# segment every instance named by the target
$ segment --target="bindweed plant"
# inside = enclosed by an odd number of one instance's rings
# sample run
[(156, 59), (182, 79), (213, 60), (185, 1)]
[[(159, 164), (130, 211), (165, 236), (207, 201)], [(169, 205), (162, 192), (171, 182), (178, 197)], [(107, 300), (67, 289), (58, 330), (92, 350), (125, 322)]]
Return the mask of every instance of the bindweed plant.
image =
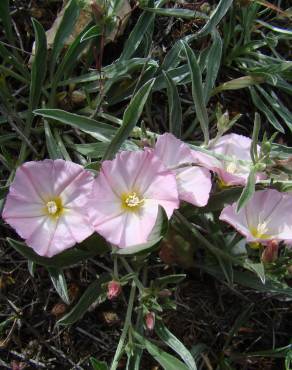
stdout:
[[(75, 325), (93, 305), (121, 300), (125, 302), (123, 325), (111, 363), (90, 358), (92, 369), (140, 369), (146, 351), (164, 370), (194, 370), (201, 367), (203, 350), (193, 351), (167, 328), (163, 313), (176, 309), (175, 291), (186, 278), (189, 269), (197, 269), (235, 289), (237, 284), (272, 295), (292, 297), (292, 289), (286, 284), (292, 266), (291, 244), (292, 238), (291, 149), (285, 135), (291, 128), (291, 113), (286, 103), (291, 95), (291, 65), (284, 45), (291, 45), (291, 30), (285, 27), (292, 13), (262, 1), (249, 2), (226, 0), (198, 5), (163, 1), (139, 1), (132, 5), (126, 0), (67, 1), (50, 46), (43, 25), (37, 19), (26, 20), (34, 33), (34, 51), (28, 67), (27, 52), (11, 17), (14, 1), (1, 0), (0, 16), (4, 32), (0, 40), (1, 65), (0, 170), (1, 177), (0, 202), (6, 246), (12, 247), (28, 260), (28, 268), (33, 277), (37, 266), (47, 269), (53, 285), (63, 302), (70, 306), (71, 300), (64, 271), (91, 258), (104, 269), (102, 274), (98, 272), (78, 300), (56, 323), (60, 327)], [(245, 91), (244, 99), (251, 101), (251, 110), (245, 109), (245, 102), (234, 105), (229, 94), (234, 90)], [(224, 353), (218, 360), (220, 370), (231, 366)], [(290, 363), (291, 345), (278, 351)], [(164, 272), (166, 266), (179, 265), (169, 273)], [(167, 47), (157, 42), (171, 37)], [(82, 25), (76, 34), (71, 33), (77, 23)], [(167, 29), (160, 30), (160, 23), (167, 22)], [(154, 273), (152, 267), (158, 262), (159, 271)]]

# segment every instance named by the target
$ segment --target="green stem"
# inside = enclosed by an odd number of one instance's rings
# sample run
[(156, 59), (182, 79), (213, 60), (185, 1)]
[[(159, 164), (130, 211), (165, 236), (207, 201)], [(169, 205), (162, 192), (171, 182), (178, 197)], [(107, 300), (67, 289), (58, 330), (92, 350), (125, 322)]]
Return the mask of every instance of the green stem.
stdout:
[(131, 322), (131, 318), (133, 309), (134, 299), (135, 299), (136, 285), (134, 281), (132, 281), (132, 283), (129, 300), (128, 306), (126, 314), (125, 322), (121, 336), (118, 344), (112, 364), (110, 370), (116, 370), (119, 364), (119, 360), (123, 352), (124, 343), (127, 336), (128, 332)]
[(140, 291), (141, 292), (145, 291), (144, 290), (144, 287), (140, 280), (138, 278), (136, 273), (129, 264), (125, 258), (121, 257), (121, 260), (125, 268), (128, 272), (129, 273), (133, 275), (133, 280), (135, 281), (136, 285)]
[(114, 279), (118, 280), (119, 279), (118, 266), (118, 259), (117, 255), (115, 255), (113, 256), (114, 262)]

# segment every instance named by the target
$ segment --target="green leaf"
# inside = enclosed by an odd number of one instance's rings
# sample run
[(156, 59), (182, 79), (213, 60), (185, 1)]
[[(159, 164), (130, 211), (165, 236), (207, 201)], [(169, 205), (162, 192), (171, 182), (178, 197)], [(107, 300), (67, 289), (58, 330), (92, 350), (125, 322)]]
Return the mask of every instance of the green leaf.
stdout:
[(87, 311), (90, 306), (100, 298), (100, 304), (106, 298), (102, 296), (103, 290), (103, 284), (108, 280), (110, 280), (110, 276), (104, 275), (89, 285), (77, 303), (70, 312), (63, 316), (56, 324), (61, 325), (67, 326), (73, 324), (83, 317), (83, 316)]
[(146, 11), (154, 13), (158, 15), (165, 16), (181, 18), (186, 19), (195, 19), (193, 18), (209, 19), (209, 17), (205, 14), (201, 12), (191, 10), (187, 9), (175, 8), (157, 8), (143, 7), (142, 9)]
[(100, 361), (92, 357), (91, 356), (90, 361), (91, 365), (93, 369), (94, 370), (108, 370), (108, 367), (106, 363), (102, 361)]
[(222, 50), (222, 41), (219, 32), (215, 30), (212, 35), (213, 42), (208, 53), (206, 61), (206, 69), (207, 67), (206, 74), (205, 83), (203, 88), (204, 100), (205, 104), (209, 103), (208, 102), (217, 77), (221, 62)]
[(55, 138), (53, 136), (48, 122), (46, 121), (48, 120), (44, 120), (44, 126), (45, 132), (46, 144), (49, 155), (50, 158), (55, 160), (60, 158), (63, 159), (63, 156), (61, 151), (59, 147), (56, 142)]
[(72, 127), (79, 129), (82, 131), (90, 134), (97, 139), (103, 142), (109, 142), (111, 137), (115, 134), (117, 130), (113, 127), (105, 123), (100, 122), (87, 117), (78, 115), (73, 113), (71, 113), (58, 109), (38, 109), (34, 111), (34, 114), (39, 115), (46, 118), (52, 119), (71, 126)]
[(36, 20), (32, 19), (33, 26), (35, 34), (35, 54), (32, 65), (31, 74), (30, 94), (29, 101), (29, 109), (28, 111), (30, 115), (34, 109), (38, 106), (41, 94), (41, 89), (42, 89), (46, 74), (47, 56), (47, 45), (46, 34), (44, 29), (40, 23)]
[(179, 341), (179, 339), (174, 336), (165, 326), (162, 321), (157, 321), (155, 324), (155, 331), (159, 338), (175, 352), (177, 353), (188, 367), (191, 370), (195, 370), (197, 369), (196, 364), (193, 357), (186, 347), (185, 348), (184, 344)]
[(259, 277), (263, 284), (265, 284), (266, 279), (264, 266), (263, 263), (253, 263), (251, 260), (247, 259), (244, 262), (243, 266), (247, 269), (253, 272)]
[(96, 24), (97, 25), (94, 25), (84, 33), (80, 39), (80, 42), (83, 42), (92, 38), (94, 38), (101, 35), (102, 33), (102, 29), (100, 25)]
[[(261, 292), (265, 292), (271, 295), (282, 295), (292, 297), (292, 288), (285, 283), (281, 283), (278, 281), (273, 280), (267, 276), (266, 277), (265, 285), (261, 281), (257, 276), (256, 278), (255, 274), (248, 271), (242, 272), (237, 270), (234, 275), (234, 281), (238, 284)], [(214, 265), (210, 266), (197, 264), (196, 266), (210, 274), (216, 278), (221, 281), (225, 277), (219, 267)]]
[(4, 186), (0, 187), (0, 199), (6, 198), (5, 197), (9, 190), (9, 186)]
[[(29, 103), (27, 113), (26, 122), (24, 130), (24, 135), (29, 138), (33, 117), (33, 110), (38, 106), (41, 95), (43, 84), (46, 74), (47, 43), (46, 38), (46, 34), (42, 26), (39, 22), (34, 19), (32, 19), (33, 26), (35, 34), (35, 46), (36, 44), (35, 54), (32, 65), (30, 86)], [(25, 160), (26, 154), (27, 142), (23, 140), (19, 156), (21, 162)]]
[(51, 56), (50, 65), (50, 74), (52, 78), (54, 70), (60, 53), (64, 46), (64, 43), (69, 36), (71, 34), (78, 16), (80, 12), (80, 9), (76, 0), (70, 0), (67, 5), (61, 21), (55, 35)]
[[(56, 71), (52, 77), (51, 88), (50, 99), (49, 104), (50, 108), (55, 106), (55, 101), (57, 88), (63, 75), (68, 75), (70, 72), (78, 62), (80, 56), (87, 46), (88, 42), (81, 43), (82, 36), (88, 31), (88, 27), (76, 37), (74, 41), (69, 47), (57, 68)], [(94, 75), (98, 78), (97, 74)]]
[(191, 48), (184, 42), (184, 49), (187, 59), (189, 68), (191, 73), (192, 85), (192, 94), (195, 105), (196, 114), (201, 126), (202, 132), (203, 130), (205, 144), (207, 144), (209, 140), (209, 128), (208, 130), (209, 123), (207, 111), (204, 100), (202, 80), (201, 72), (195, 55)]
[(36, 263), (30, 260), (26, 261), (28, 262), (28, 269), (31, 276), (34, 277), (35, 272), (36, 268)]
[(249, 175), (247, 181), (247, 183), (242, 192), (238, 201), (236, 211), (239, 212), (246, 204), (251, 198), (253, 195), (255, 191), (256, 173), (256, 171), (254, 167), (252, 167)]
[(261, 124), (260, 115), (256, 112), (255, 114), (253, 130), (252, 137), (252, 141), (250, 149), (250, 155), (254, 164), (258, 161), (258, 138), (260, 130)]
[(149, 241), (145, 243), (132, 246), (125, 248), (116, 249), (115, 254), (122, 255), (126, 255), (141, 254), (148, 253), (155, 249), (159, 243), (166, 234), (168, 229), (168, 218), (163, 208), (159, 206), (157, 218), (154, 226), (148, 238)]
[(197, 211), (205, 213), (217, 211), (221, 210), (228, 204), (230, 204), (238, 200), (239, 197), (242, 191), (242, 187), (231, 187), (220, 191), (220, 192), (211, 195), (209, 199), (208, 204), (204, 207), (202, 207)]
[(163, 73), (166, 83), (168, 99), (169, 111), (169, 131), (179, 138), (181, 136), (182, 120), (182, 112), (181, 103), (176, 85), (175, 84), (171, 78), (167, 73), (168, 72), (163, 71)]
[(273, 126), (274, 128), (282, 133), (286, 133), (284, 129), (274, 114), (268, 107), (260, 97), (257, 93), (254, 88), (251, 87), (250, 90), (251, 96), (253, 103), (257, 108), (259, 110), (265, 115), (268, 120)]
[(62, 268), (68, 266), (72, 265), (91, 257), (107, 252), (109, 248), (107, 244), (102, 237), (98, 236), (97, 234), (93, 234), (93, 235), (80, 244), (76, 247), (70, 249), (50, 258), (40, 256), (33, 251), (33, 249), (27, 246), (23, 243), (17, 241), (7, 237), (7, 241), (11, 247), (12, 247), (25, 257), (38, 264), (48, 267)]
[(3, 59), (3, 62), (13, 66), (14, 68), (12, 69), (15, 69), (24, 77), (25, 81), (30, 81), (30, 73), (27, 68), (22, 59), (17, 53), (13, 54), (13, 51), (8, 50), (5, 46), (1, 44), (1, 40), (0, 43), (0, 55)]
[(63, 271), (59, 269), (53, 267), (49, 267), (48, 270), (50, 277), (51, 280), (54, 286), (56, 291), (60, 297), (63, 301), (65, 303), (68, 305), (70, 304), (70, 301), (68, 293), (66, 280)]
[(178, 284), (183, 281), (186, 277), (186, 274), (177, 274), (173, 275), (169, 275), (158, 278), (155, 278), (154, 282), (155, 286), (157, 286), (162, 289), (163, 288), (170, 284)]
[(134, 337), (138, 340), (140, 344), (142, 344), (157, 362), (162, 366), (164, 370), (189, 370), (187, 366), (186, 366), (180, 361), (175, 357), (162, 350), (157, 346), (151, 342), (141, 336), (136, 332), (133, 331), (133, 333)]
[(292, 30), (286, 28), (282, 28), (274, 26), (269, 23), (265, 22), (261, 20), (257, 20), (257, 24), (258, 23), (271, 30), (277, 33), (280, 33), (284, 35), (291, 36), (292, 36)]
[(212, 91), (212, 95), (215, 95), (222, 91), (236, 90), (249, 87), (253, 85), (256, 85), (264, 82), (264, 79), (254, 76), (243, 76), (223, 83), (217, 87)]
[(153, 85), (155, 80), (151, 79), (142, 86), (138, 91), (132, 98), (129, 104), (124, 113), (123, 118), (123, 124), (118, 130), (116, 134), (109, 145), (104, 155), (103, 160), (112, 159), (118, 151), (123, 143), (129, 136), (136, 125), (142, 113), (143, 109)]
[(225, 15), (229, 9), (233, 2), (233, 0), (220, 0), (220, 1), (207, 22), (204, 26), (198, 33), (193, 36), (198, 37), (203, 37), (207, 35), (212, 31)]
[(148, 32), (151, 28), (155, 18), (155, 14), (153, 14), (149, 15), (149, 13), (145, 11), (144, 11), (139, 18), (129, 36), (123, 47), (123, 51), (119, 59), (120, 61), (124, 61), (130, 59), (137, 49), (141, 43), (146, 32)]
[(5, 32), (7, 40), (11, 43), (14, 44), (14, 39), (12, 29), (12, 20), (10, 14), (10, 1), (8, 0), (1, 0), (0, 3), (0, 18), (2, 22)]

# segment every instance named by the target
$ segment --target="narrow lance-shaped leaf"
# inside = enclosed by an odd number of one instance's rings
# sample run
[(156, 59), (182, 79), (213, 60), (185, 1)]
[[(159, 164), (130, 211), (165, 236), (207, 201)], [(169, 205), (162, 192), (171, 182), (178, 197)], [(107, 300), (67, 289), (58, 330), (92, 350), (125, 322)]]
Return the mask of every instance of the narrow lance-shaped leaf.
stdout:
[(174, 8), (157, 8), (143, 7), (143, 10), (157, 14), (161, 16), (165, 16), (174, 17), (185, 19), (192, 19), (196, 18), (209, 19), (209, 17), (205, 14), (201, 12), (188, 9)]
[(52, 78), (56, 63), (59, 55), (64, 45), (64, 43), (67, 38), (71, 34), (80, 11), (80, 9), (76, 0), (70, 0), (65, 9), (63, 16), (56, 33), (54, 40), (52, 52), (51, 57), (50, 70), (50, 74)]
[(133, 331), (133, 333), (134, 337), (138, 340), (140, 344), (144, 345), (146, 349), (153, 358), (162, 366), (164, 370), (191, 370), (179, 360), (175, 357), (162, 350), (157, 346), (153, 343), (143, 337), (136, 332)]
[(209, 19), (205, 25), (198, 33), (193, 36), (197, 37), (203, 37), (207, 35), (212, 31), (225, 15), (229, 9), (233, 2), (233, 0), (220, 0), (220, 1), (215, 9), (211, 15)]
[(61, 151), (57, 144), (55, 139), (52, 134), (49, 124), (46, 119), (45, 121), (44, 119), (44, 126), (45, 132), (46, 144), (49, 155), (50, 158), (55, 160), (60, 158), (63, 159), (63, 156)]
[(246, 204), (251, 198), (255, 191), (256, 174), (256, 170), (254, 166), (251, 169), (250, 173), (247, 180), (247, 183), (242, 192), (237, 204), (237, 208), (236, 211), (239, 212)]
[(268, 120), (273, 126), (274, 128), (282, 133), (286, 132), (274, 114), (260, 97), (257, 93), (253, 87), (250, 87), (250, 91), (252, 100), (254, 105), (265, 115)]
[(91, 356), (90, 361), (91, 365), (93, 369), (94, 370), (108, 370), (108, 367), (106, 363), (102, 361), (100, 361), (92, 357)]
[(90, 306), (96, 301), (100, 298), (103, 291), (102, 284), (111, 278), (105, 275), (105, 276), (101, 277), (96, 281), (90, 284), (81, 297), (78, 302), (71, 311), (61, 318), (57, 323), (60, 325), (68, 326), (73, 324), (81, 318), (87, 311)]
[(145, 104), (148, 98), (150, 92), (154, 83), (155, 79), (151, 79), (142, 86), (138, 91), (132, 98), (129, 104), (124, 113), (123, 118), (123, 124), (118, 130), (116, 134), (109, 145), (104, 155), (103, 160), (112, 159), (126, 139), (127, 139), (136, 125), (142, 113)]
[(94, 25), (84, 33), (80, 39), (80, 41), (81, 43), (92, 38), (94, 38), (101, 35), (102, 33), (102, 29), (100, 25)]
[(192, 355), (191, 354), (181, 341), (178, 340), (165, 326), (162, 321), (157, 321), (155, 325), (155, 331), (162, 341), (178, 354), (190, 370), (195, 370), (197, 369), (196, 364)]
[(170, 76), (166, 73), (168, 72), (163, 71), (164, 76), (166, 83), (168, 99), (169, 113), (169, 131), (179, 138), (181, 136), (182, 120), (182, 111), (181, 104), (177, 88)]
[(258, 137), (260, 129), (260, 117), (258, 113), (256, 111), (255, 115), (253, 131), (252, 136), (252, 141), (250, 150), (250, 154), (254, 164), (255, 164), (258, 159), (258, 152), (257, 148), (258, 144)]
[(220, 35), (218, 31), (214, 31), (212, 34), (212, 38), (213, 42), (211, 46), (207, 57), (206, 66), (207, 70), (206, 71), (206, 77), (204, 87), (204, 101), (206, 105), (209, 99), (217, 77), (221, 62), (222, 50), (222, 41)]
[[(24, 133), (25, 137), (29, 137), (30, 132), (33, 118), (33, 110), (38, 106), (41, 94), (41, 91), (46, 74), (46, 68), (47, 46), (46, 35), (44, 30), (42, 26), (39, 22), (34, 19), (32, 19), (33, 26), (35, 34), (35, 54), (32, 65), (30, 87), (29, 102)], [(20, 152), (19, 158), (21, 163), (25, 158), (25, 154), (27, 143), (23, 140)]]
[(109, 142), (111, 138), (116, 131), (115, 128), (105, 123), (102, 123), (93, 119), (83, 116), (72, 113), (67, 112), (59, 109), (39, 109), (34, 111), (34, 114), (43, 116), (43, 117), (55, 120), (73, 127), (90, 134), (99, 140), (103, 142)]
[(8, 0), (1, 0), (0, 3), (0, 18), (4, 27), (5, 32), (7, 39), (10, 43), (14, 44), (14, 39), (12, 29), (12, 20), (10, 14), (10, 1)]
[(59, 269), (51, 267), (48, 270), (51, 280), (54, 286), (56, 291), (60, 297), (63, 301), (65, 303), (69, 305), (70, 301), (68, 293), (66, 280), (63, 271)]
[(203, 130), (205, 144), (207, 144), (209, 140), (209, 131), (208, 126), (209, 126), (207, 110), (205, 105), (203, 92), (202, 79), (201, 72), (195, 55), (191, 48), (184, 42), (184, 48), (188, 63), (191, 75), (192, 83), (192, 93), (195, 106), (196, 114), (201, 126), (202, 132)]

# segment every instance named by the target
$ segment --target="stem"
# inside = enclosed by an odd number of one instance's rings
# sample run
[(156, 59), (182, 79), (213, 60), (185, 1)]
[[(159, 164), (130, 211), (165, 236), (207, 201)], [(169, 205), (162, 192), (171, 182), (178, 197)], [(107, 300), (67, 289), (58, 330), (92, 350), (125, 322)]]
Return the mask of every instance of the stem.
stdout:
[(134, 281), (132, 281), (132, 283), (129, 300), (128, 306), (126, 314), (125, 322), (121, 336), (118, 344), (112, 364), (110, 370), (116, 370), (118, 366), (119, 362), (119, 360), (123, 352), (124, 343), (127, 336), (128, 332), (131, 322), (131, 318), (133, 309), (134, 299), (135, 299), (136, 285)]
[(125, 268), (128, 272), (128, 273), (133, 274), (133, 280), (135, 281), (136, 285), (141, 292), (145, 291), (144, 290), (144, 287), (140, 280), (138, 278), (136, 273), (129, 264), (125, 258), (121, 257), (121, 260)]
[(113, 256), (114, 262), (114, 279), (118, 280), (119, 276), (118, 269), (118, 260), (117, 255), (115, 255)]

